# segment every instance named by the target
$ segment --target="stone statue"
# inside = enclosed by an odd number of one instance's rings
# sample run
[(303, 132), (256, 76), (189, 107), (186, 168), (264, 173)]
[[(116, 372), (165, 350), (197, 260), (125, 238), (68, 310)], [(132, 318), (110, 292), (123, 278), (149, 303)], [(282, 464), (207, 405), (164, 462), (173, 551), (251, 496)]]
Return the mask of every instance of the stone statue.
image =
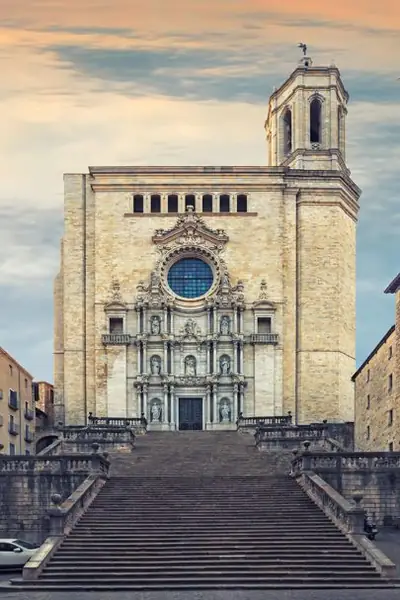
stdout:
[(159, 335), (161, 331), (161, 326), (160, 317), (156, 316), (153, 316), (151, 319), (151, 334), (154, 335)]
[(220, 409), (221, 419), (224, 422), (230, 421), (230, 407), (229, 403), (225, 400)]
[(151, 421), (153, 422), (158, 421), (158, 423), (161, 419), (161, 407), (159, 403), (158, 402), (154, 402), (152, 405), (151, 410)]
[(195, 321), (192, 319), (188, 319), (185, 324), (184, 329), (186, 335), (189, 336), (193, 336), (195, 332)]
[(185, 359), (185, 375), (190, 376), (196, 376), (196, 361), (195, 357), (191, 356), (187, 356)]
[(230, 373), (231, 363), (230, 357), (226, 355), (225, 355), (220, 358), (220, 366), (221, 374), (223, 375), (227, 375)]
[(228, 335), (230, 332), (230, 320), (228, 316), (222, 316), (220, 324), (220, 333), (223, 335)]
[(151, 373), (154, 375), (160, 375), (161, 369), (161, 361), (160, 357), (155, 355), (156, 356), (152, 356), (150, 361)]

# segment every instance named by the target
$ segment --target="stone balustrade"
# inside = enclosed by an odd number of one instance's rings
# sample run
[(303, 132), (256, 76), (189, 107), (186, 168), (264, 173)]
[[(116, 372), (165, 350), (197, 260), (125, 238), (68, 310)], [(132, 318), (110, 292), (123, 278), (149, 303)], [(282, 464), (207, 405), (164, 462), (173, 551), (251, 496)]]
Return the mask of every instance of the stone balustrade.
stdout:
[(123, 427), (134, 430), (136, 434), (141, 433), (145, 433), (147, 429), (147, 421), (145, 418), (141, 417), (126, 418), (122, 417), (97, 417), (90, 413), (89, 412), (88, 420), (91, 426), (116, 427)]
[(278, 416), (264, 416), (244, 417), (242, 414), (238, 416), (237, 425), (238, 430), (243, 429), (255, 429), (262, 425), (266, 427), (269, 426), (287, 426), (292, 424), (292, 416), (290, 412), (288, 415)]
[(379, 472), (400, 469), (400, 452), (389, 453), (385, 452), (320, 452), (305, 452), (297, 456), (293, 462), (293, 472), (298, 473), (305, 471), (312, 471), (325, 474), (329, 473), (336, 474), (346, 471), (351, 472), (369, 472), (374, 471)]
[(322, 425), (306, 425), (296, 426), (276, 427), (260, 425), (255, 432), (255, 440), (256, 446), (260, 451), (283, 450), (290, 450), (299, 449), (303, 441), (310, 441), (315, 446), (325, 447), (327, 431), (326, 426)]
[(77, 473), (100, 472), (106, 474), (108, 473), (109, 463), (107, 459), (100, 454), (94, 453), (93, 454), (81, 455), (72, 454), (68, 455), (50, 455), (12, 456), (4, 455), (0, 456), (0, 476), (8, 474), (49, 474), (53, 475)]

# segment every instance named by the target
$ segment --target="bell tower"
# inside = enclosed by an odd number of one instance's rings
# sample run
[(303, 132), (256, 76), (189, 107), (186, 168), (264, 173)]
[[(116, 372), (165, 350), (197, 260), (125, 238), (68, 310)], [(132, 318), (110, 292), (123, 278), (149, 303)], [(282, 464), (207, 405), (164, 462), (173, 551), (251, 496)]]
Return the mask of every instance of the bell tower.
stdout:
[[(303, 56), (297, 67), (283, 84), (270, 97), (267, 117), (265, 127), (268, 144), (268, 166), (286, 166), (294, 169), (315, 170), (333, 170), (349, 173), (345, 160), (345, 121), (347, 113), (346, 107), (349, 96), (343, 85), (337, 66), (320, 67), (314, 66), (311, 57)], [(306, 45), (300, 45), (306, 54)]]

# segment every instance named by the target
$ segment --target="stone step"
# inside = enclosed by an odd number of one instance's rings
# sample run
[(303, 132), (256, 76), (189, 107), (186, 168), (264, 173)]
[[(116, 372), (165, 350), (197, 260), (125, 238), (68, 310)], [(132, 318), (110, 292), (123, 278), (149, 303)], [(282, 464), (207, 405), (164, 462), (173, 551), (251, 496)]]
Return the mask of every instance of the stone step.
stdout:
[[(158, 533), (167, 536), (177, 534), (177, 533), (190, 536), (192, 533), (212, 535), (216, 533), (224, 533), (230, 535), (235, 533), (245, 535), (253, 536), (257, 534), (277, 537), (277, 526), (261, 523), (258, 525), (255, 523), (251, 525), (229, 523), (223, 524), (213, 524), (212, 522), (206, 527), (197, 523), (193, 525), (182, 525), (178, 523), (153, 523), (149, 521), (124, 526), (122, 523), (118, 525), (100, 524), (91, 524), (83, 523), (79, 524), (74, 528), (74, 532), (81, 534), (92, 534), (117, 535), (125, 537), (151, 533), (153, 529)], [(338, 535), (338, 531), (333, 524), (314, 524), (312, 529), (314, 534), (330, 534), (333, 532)], [(308, 535), (309, 529), (309, 525), (293, 525), (289, 523), (285, 529), (285, 533), (292, 535), (292, 533), (304, 534)]]
[[(192, 541), (199, 540), (209, 540), (213, 542), (217, 540), (224, 541), (231, 541), (235, 540), (240, 541), (248, 539), (251, 534), (251, 541), (261, 540), (266, 539), (266, 533), (262, 532), (253, 532), (249, 535), (248, 533), (235, 531), (223, 533), (210, 531), (189, 534), (185, 532), (179, 533), (174, 531), (158, 533), (156, 529), (153, 531), (138, 531), (133, 534), (127, 533), (118, 533), (118, 538), (121, 543), (129, 541), (174, 540), (179, 541), (188, 540)], [(115, 539), (114, 533), (76, 531), (76, 533), (72, 534), (75, 541), (81, 540), (86, 541), (92, 537), (101, 537), (102, 543), (111, 542)], [(319, 534), (314, 533), (307, 535), (307, 541), (324, 542), (328, 540), (338, 540), (342, 539), (342, 534), (337, 530), (331, 531), (323, 531)], [(285, 531), (278, 534), (281, 541), (298, 540), (304, 540), (304, 533)], [(269, 536), (272, 541), (278, 537), (275, 531)]]
[[(343, 580), (366, 576), (371, 579), (380, 579), (380, 575), (371, 567), (366, 566), (362, 568), (357, 567), (347, 570), (341, 568), (336, 570), (330, 567), (306, 568), (295, 569), (288, 566), (280, 568), (273, 566), (262, 566), (262, 568), (250, 564), (246, 566), (240, 565), (233, 568), (228, 565), (214, 565), (209, 567), (203, 566), (200, 569), (192, 566), (185, 566), (173, 568), (168, 565), (150, 568), (144, 566), (128, 568), (119, 568), (115, 565), (111, 568), (104, 569), (86, 568), (81, 568), (77, 566), (73, 573), (74, 580), (86, 579), (92, 576), (98, 581), (114, 578), (118, 581), (121, 578), (142, 578), (155, 579), (171, 577), (197, 577), (204, 578), (216, 576), (253, 577), (262, 576), (266, 578), (287, 577), (300, 579), (325, 576), (331, 579), (335, 578)], [(62, 569), (54, 570), (46, 569), (41, 575), (42, 580), (59, 578), (64, 579), (66, 574)]]
[(308, 577), (304, 576), (294, 577), (286, 576), (268, 577), (262, 576), (256, 577), (250, 573), (246, 576), (222, 575), (203, 577), (167, 577), (155, 579), (141, 579), (136, 576), (131, 578), (125, 577), (122, 582), (121, 579), (105, 578), (100, 582), (92, 577), (87, 578), (76, 583), (69, 578), (60, 579), (52, 578), (45, 580), (37, 580), (27, 581), (24, 586), (17, 582), (16, 587), (23, 590), (58, 591), (145, 591), (158, 590), (162, 591), (183, 589), (188, 590), (211, 589), (283, 589), (287, 590), (300, 589), (380, 589), (399, 586), (398, 582), (386, 581), (382, 579), (371, 578), (365, 575), (348, 577), (344, 581), (341, 576), (337, 577), (318, 576)]
[(218, 548), (223, 553), (227, 553), (233, 546), (245, 553), (250, 549), (268, 550), (270, 548), (278, 552), (284, 549), (292, 549), (297, 552), (302, 552), (314, 550), (326, 550), (327, 552), (338, 552), (344, 550), (349, 547), (347, 540), (333, 539), (327, 539), (311, 542), (305, 542), (304, 537), (295, 539), (289, 538), (285, 542), (273, 540), (255, 540), (235, 539), (223, 540), (216, 538), (209, 540), (184, 540), (179, 542), (176, 540), (151, 540), (145, 541), (135, 540), (124, 540), (122, 549), (120, 541), (111, 540), (101, 541), (100, 545), (98, 540), (70, 538), (64, 541), (60, 551), (63, 552), (67, 549), (84, 548), (86, 552), (95, 553), (97, 549), (101, 552), (117, 552), (125, 550), (134, 549), (142, 551), (146, 549), (170, 548), (175, 549), (179, 544), (188, 551), (209, 550)]
[[(192, 565), (199, 566), (204, 564), (217, 565), (226, 563), (231, 565), (244, 563), (248, 562), (255, 566), (270, 565), (276, 565), (280, 567), (307, 566), (312, 562), (313, 568), (320, 566), (329, 568), (333, 565), (342, 567), (347, 570), (355, 567), (359, 568), (369, 566), (361, 555), (323, 557), (317, 554), (308, 554), (308, 558), (301, 559), (293, 557), (292, 553), (284, 558), (278, 558), (274, 555), (266, 556), (262, 554), (248, 554), (244, 555), (238, 552), (238, 554), (220, 555), (198, 555), (194, 554), (188, 555), (159, 555), (133, 556), (129, 559), (117, 557), (86, 558), (82, 557), (79, 561), (79, 568), (107, 568), (113, 564), (118, 564), (118, 567), (130, 567), (134, 565), (157, 566), (161, 564), (179, 567), (183, 565)], [(77, 556), (63, 557), (57, 555), (45, 569), (63, 568), (72, 570), (76, 569)]]

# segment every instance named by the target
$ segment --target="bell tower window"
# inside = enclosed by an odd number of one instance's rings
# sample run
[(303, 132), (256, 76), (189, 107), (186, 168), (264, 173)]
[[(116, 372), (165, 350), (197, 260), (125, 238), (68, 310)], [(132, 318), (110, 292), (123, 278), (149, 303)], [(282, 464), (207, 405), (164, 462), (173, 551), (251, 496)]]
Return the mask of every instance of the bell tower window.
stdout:
[(204, 194), (202, 200), (202, 211), (205, 212), (212, 212), (213, 210), (213, 199), (212, 195), (208, 194)]
[(322, 108), (320, 100), (318, 98), (314, 98), (310, 105), (310, 140), (311, 144), (316, 143), (320, 145), (322, 141), (321, 122), (321, 118)]
[(292, 114), (291, 109), (287, 108), (284, 113), (283, 118), (283, 129), (284, 151), (285, 156), (292, 152)]
[(161, 212), (161, 199), (160, 195), (152, 195), (151, 198), (151, 212), (153, 213), (157, 213)]

